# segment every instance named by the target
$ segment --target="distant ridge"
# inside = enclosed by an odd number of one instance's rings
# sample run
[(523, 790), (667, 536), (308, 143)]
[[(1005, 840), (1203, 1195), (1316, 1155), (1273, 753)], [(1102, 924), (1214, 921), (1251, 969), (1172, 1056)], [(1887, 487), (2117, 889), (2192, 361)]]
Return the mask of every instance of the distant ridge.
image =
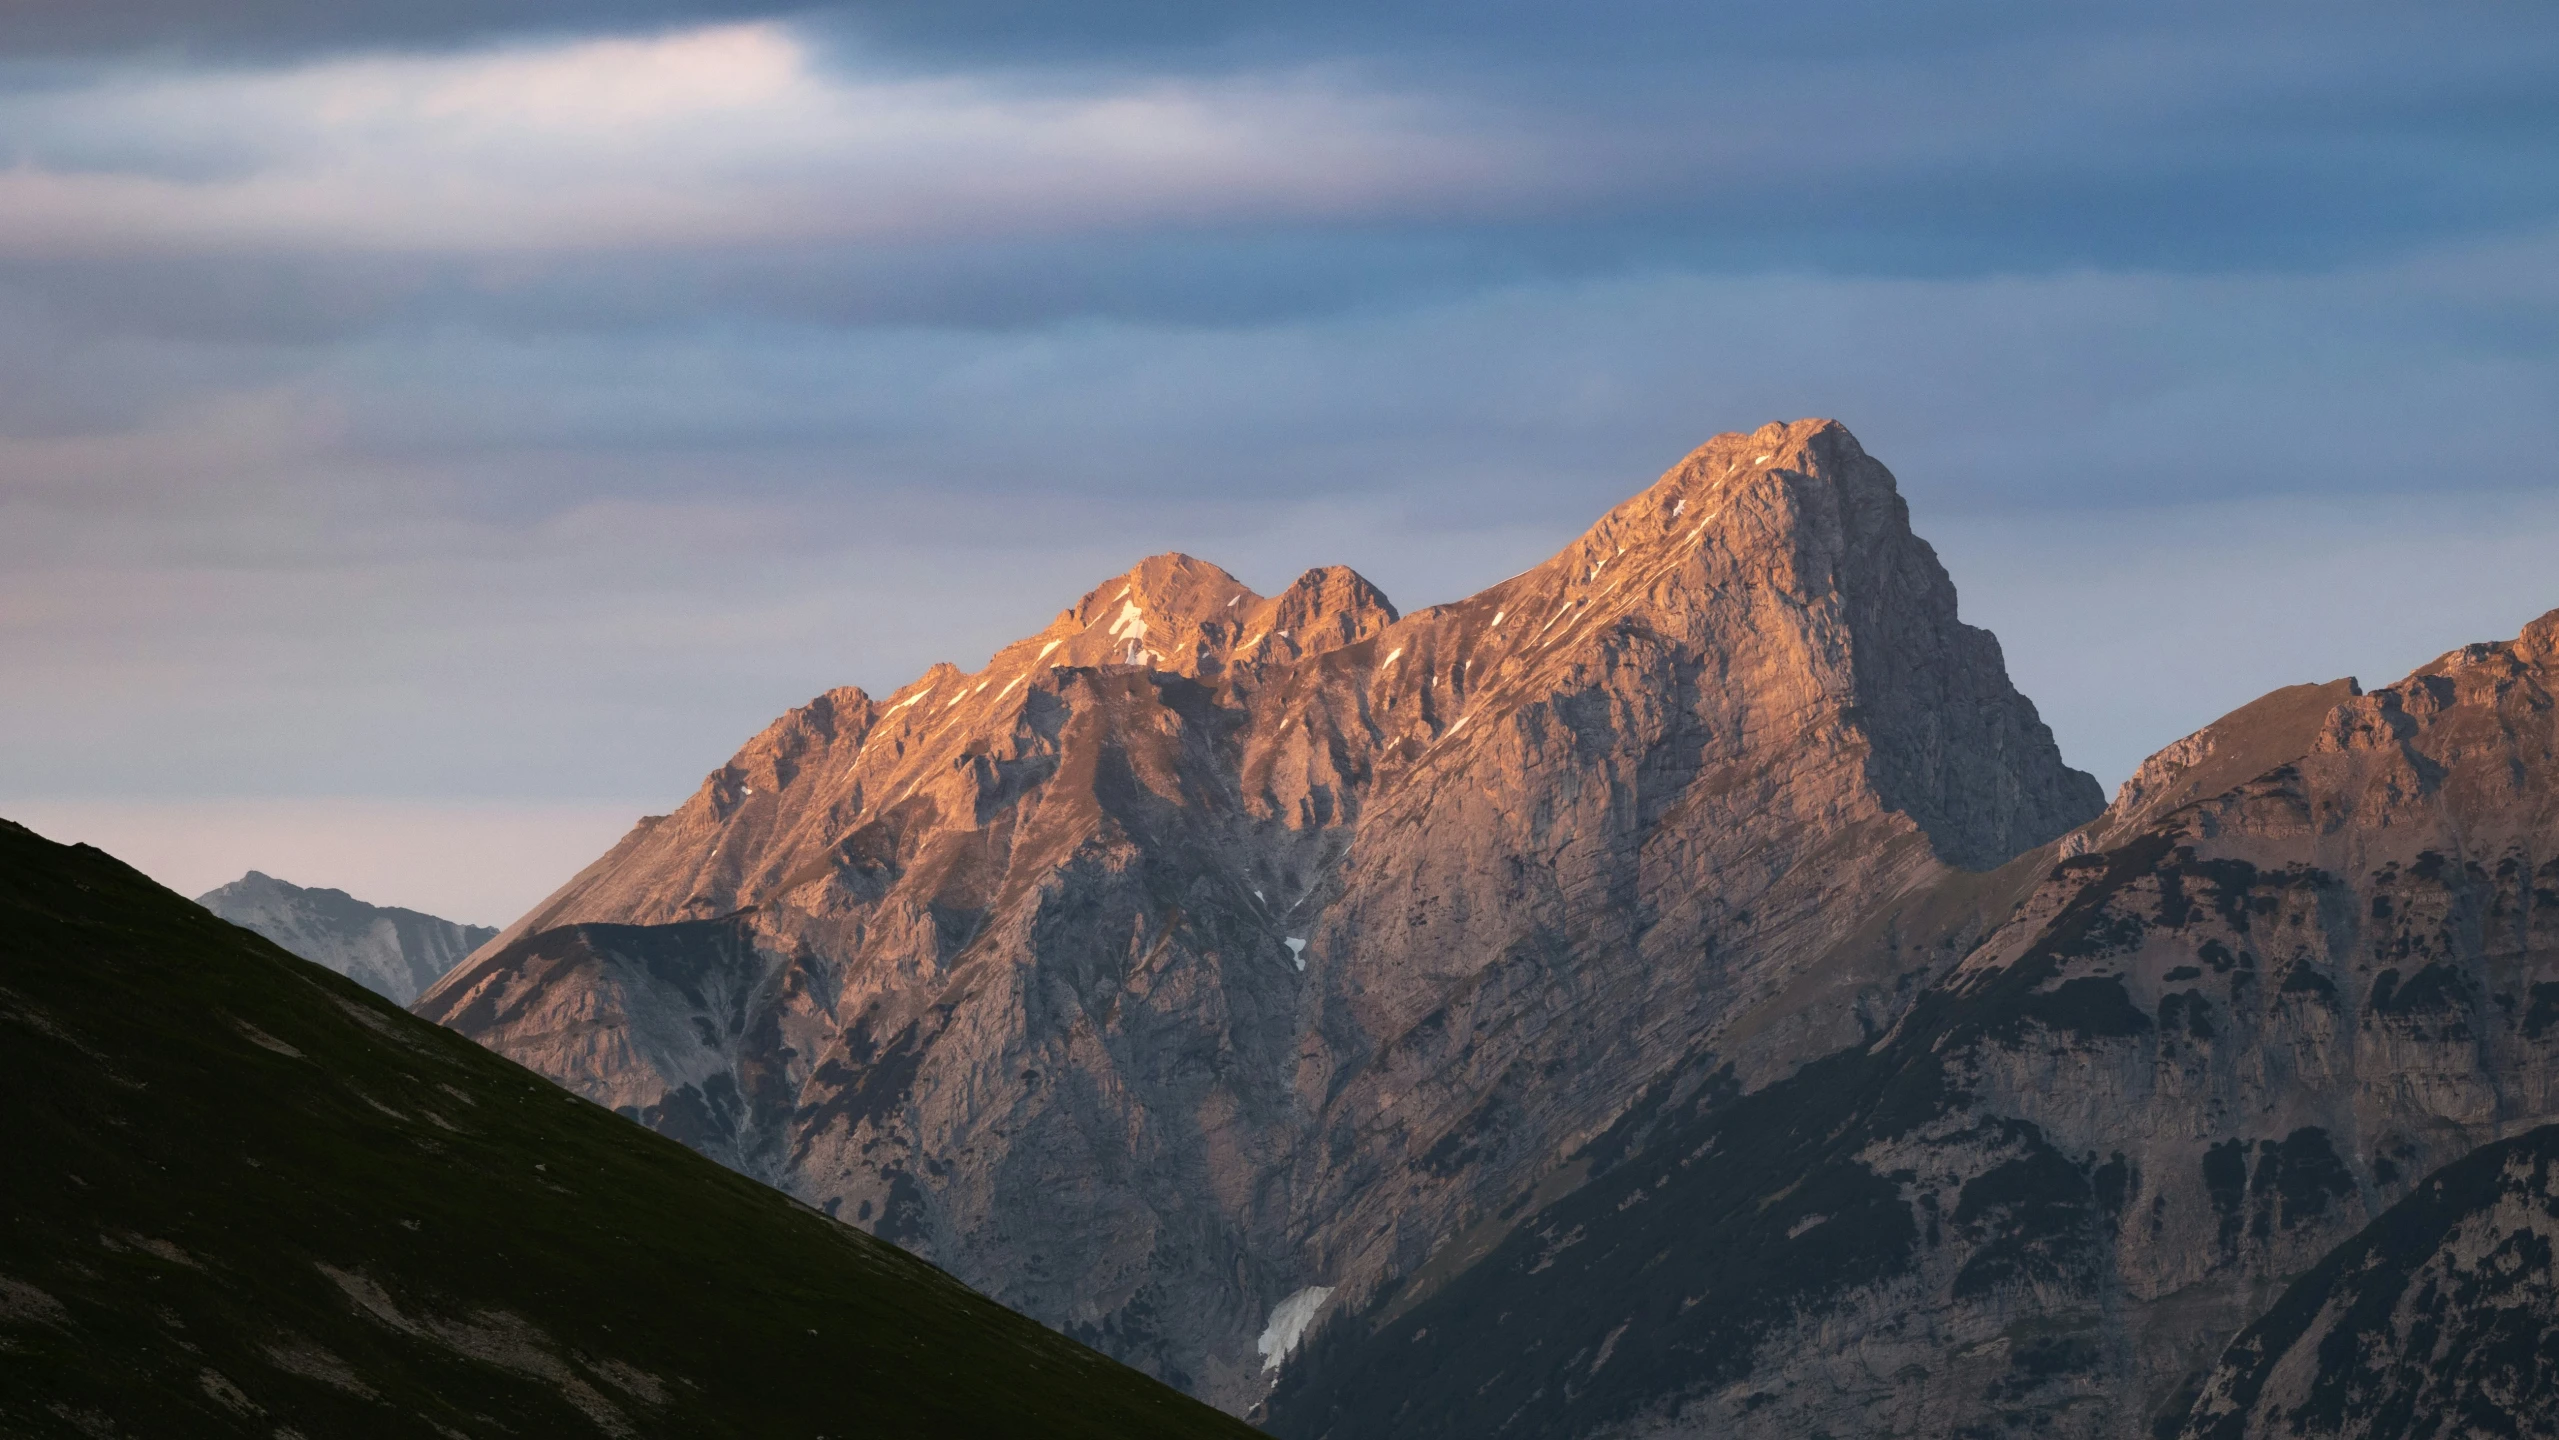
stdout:
[(461, 959), (499, 933), (494, 928), (456, 923), (406, 908), (374, 906), (337, 889), (300, 887), (252, 869), (240, 879), (198, 897), (197, 903), (229, 922), (248, 928), (301, 957), (340, 973), (400, 1005), (407, 1005)]

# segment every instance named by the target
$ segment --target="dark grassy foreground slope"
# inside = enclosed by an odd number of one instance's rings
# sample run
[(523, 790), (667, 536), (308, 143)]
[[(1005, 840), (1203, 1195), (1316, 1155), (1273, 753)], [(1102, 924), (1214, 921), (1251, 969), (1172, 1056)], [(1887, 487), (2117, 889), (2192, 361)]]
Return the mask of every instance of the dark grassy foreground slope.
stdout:
[(0, 821), (0, 1314), (0, 1434), (342, 1436), (1247, 1436), (1252, 1430), (977, 1296), (922, 1262), (781, 1197), (210, 915), (96, 850), (59, 846)]

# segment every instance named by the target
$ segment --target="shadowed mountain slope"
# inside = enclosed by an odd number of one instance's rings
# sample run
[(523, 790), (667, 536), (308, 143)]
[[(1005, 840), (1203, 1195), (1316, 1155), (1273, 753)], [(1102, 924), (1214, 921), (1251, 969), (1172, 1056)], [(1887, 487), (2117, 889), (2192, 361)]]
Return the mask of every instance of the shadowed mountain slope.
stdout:
[(0, 1346), (0, 1431), (13, 1436), (607, 1436), (1040, 1435), (1198, 1437), (1250, 1435), (1236, 1422), (980, 1298), (926, 1264), (722, 1169), (209, 914), (95, 850), (60, 846), (0, 821)]
[(2559, 1126), (2547, 1126), (2473, 1152), (2432, 1175), (2300, 1280), (2226, 1351), (2182, 1433), (2189, 1440), (2248, 1440), (2252, 1437), (2336, 1437), (2340, 1440), (2404, 1440), (2477, 1435), (2547, 1437), (2559, 1430), (2559, 1155)]
[(1756, 1085), (1887, 1026), (1962, 950), (1899, 947), (1912, 904), (2096, 816), (2103, 800), (2009, 683), (1994, 638), (1959, 622), (1952, 583), (1910, 525), (1891, 474), (1831, 421), (1717, 436), (1544, 564), (1466, 600), (1404, 616), (1350, 571), (1318, 569), (1269, 598), (1195, 558), (1160, 555), (1103, 585), (973, 673), (942, 665), (885, 699), (838, 689), (791, 713), (426, 994), (415, 1007), (579, 1091), (937, 1261), (990, 1294), (1237, 1412), (1250, 1410), (1307, 1323), (1507, 1216), (1663, 1074), (1706, 1045)]
[[(2526, 1429), (2444, 1433), (2526, 1433), (2558, 1400), (2559, 1367), (2481, 1368), (2442, 1350), (2454, 1333), (2549, 1348), (2545, 1301), (2482, 1271), (2490, 1252), (2547, 1269), (2542, 1173), (2454, 1167), (2479, 1182), (2444, 1204), (2487, 1219), (2424, 1221), (2452, 1239), (2335, 1248), (2474, 1147), (2559, 1118), (2559, 611), (2507, 642), (2467, 646), (2370, 695), (2348, 682), (2275, 692), (2147, 763), (2107, 817), (1929, 905), (1911, 904), (1898, 940), (1907, 951), (1954, 947), (1960, 961), (1885, 1031), (1763, 1086), (1744, 1083), (1716, 1049), (1701, 1049), (1588, 1148), (1506, 1231), (1444, 1255), (1325, 1325), (1270, 1399), (1271, 1429), (1304, 1440), (1363, 1437), (2175, 1435), (2201, 1389), (2200, 1434), (2289, 1434), (2244, 1416), (2311, 1414), (2305, 1433), (2402, 1433), (2377, 1418), (2490, 1394)], [(2221, 1359), (2223, 1346), (2324, 1255), (2327, 1275)], [(2441, 1288), (2403, 1311), (2379, 1265), (2441, 1276)]]
[(198, 897), (198, 903), (222, 918), (264, 936), (290, 952), (345, 975), (397, 1004), (407, 1005), (463, 958), (496, 936), (492, 928), (460, 924), (406, 908), (374, 906), (337, 889), (300, 887), (253, 870), (237, 880)]

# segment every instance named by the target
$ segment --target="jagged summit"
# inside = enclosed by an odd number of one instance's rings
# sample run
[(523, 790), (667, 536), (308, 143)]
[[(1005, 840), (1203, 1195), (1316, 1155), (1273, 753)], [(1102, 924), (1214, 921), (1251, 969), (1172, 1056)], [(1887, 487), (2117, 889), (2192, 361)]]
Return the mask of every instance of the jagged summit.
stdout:
[(836, 1214), (924, 1252), (999, 1298), (1239, 1411), (1263, 1394), (1271, 1346), (1422, 1260), (1447, 1237), (1514, 1202), (1675, 1060), (1707, 1045), (1753, 1075), (1875, 1027), (1939, 955), (1826, 962), (1845, 936), (1959, 867), (1987, 868), (2090, 819), (2103, 802), (2006, 677), (1995, 639), (1958, 621), (1953, 588), (1882, 467), (1835, 421), (1810, 420), (1715, 437), (1538, 567), (1459, 602), (1404, 615), (1353, 571), (1321, 568), (1266, 598), (1206, 561), (1162, 554), (1103, 584), (972, 674), (941, 665), (884, 699), (838, 689), (776, 720), (671, 815), (649, 822), (422, 998), (417, 1009)]
[(1145, 559), (1123, 575), (1096, 587), (1039, 633), (1001, 649), (979, 675), (959, 678), (979, 683), (1038, 667), (1126, 665), (1213, 679), (1237, 663), (1253, 665), (1292, 661), (1365, 638), (1399, 618), (1385, 594), (1346, 566), (1311, 569), (1277, 597), (1261, 597), (1218, 566), (1174, 551)]

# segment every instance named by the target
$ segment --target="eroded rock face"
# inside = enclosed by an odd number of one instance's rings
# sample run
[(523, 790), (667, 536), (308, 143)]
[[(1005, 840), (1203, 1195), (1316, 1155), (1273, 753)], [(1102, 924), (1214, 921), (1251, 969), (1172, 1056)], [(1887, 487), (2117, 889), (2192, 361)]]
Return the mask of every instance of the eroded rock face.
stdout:
[(299, 887), (252, 870), (239, 879), (198, 897), (196, 902), (224, 919), (258, 933), (296, 955), (340, 973), (399, 1004), (408, 1004), (468, 955), (498, 933), (488, 927), (459, 924), (406, 908), (374, 906), (337, 889)]
[(1182, 555), (1151, 558), (969, 675), (943, 665), (883, 701), (840, 689), (775, 722), (674, 814), (651, 821), (419, 1001), (419, 1011), (938, 1263), (1005, 1302), (1237, 1411), (1266, 1394), (1270, 1353), (1399, 1276), (1483, 1246), (1656, 1079), (1705, 1048), (1753, 1085), (1891, 1025), (1982, 925), (1983, 883), (1940, 884), (2055, 838), (2100, 811), (2095, 783), (2065, 766), (1986, 633), (1958, 623), (1953, 590), (1880, 465), (1830, 421), (1717, 437), (1546, 564), (1462, 602), (1404, 617), (1350, 571), (1315, 570), (1274, 598)]
[(2297, 1283), (2225, 1353), (2182, 1432), (2188, 1440), (2245, 1440), (2249, 1437), (2547, 1436), (2559, 1432), (2548, 1402), (2559, 1390), (2559, 1268), (2559, 1126), (2483, 1147), (2436, 1173)]
[[(2559, 1112), (2559, 611), (2508, 643), (2470, 646), (2370, 695), (2348, 682), (2278, 691), (2146, 764), (2103, 819), (1989, 877), (1957, 877), (1903, 911), (1905, 947), (2006, 916), (1880, 1034), (1767, 1084), (1752, 1083), (1711, 1040), (1577, 1158), (1573, 1187), (1483, 1246), (1384, 1290), (1316, 1339), (1270, 1401), (1274, 1430), (1290, 1436), (2176, 1434), (2295, 1433), (2274, 1421), (2337, 1399), (2304, 1349), (2308, 1328), (2381, 1324), (2343, 1298), (2216, 1359), (2281, 1290), (2443, 1165)], [(2449, 1396), (2469, 1382), (2419, 1385), (2428, 1362), (2412, 1309), (2345, 1410), (2366, 1426), (2392, 1394)], [(2535, 1227), (2501, 1211), (2445, 1242), (2445, 1276)], [(2546, 1382), (2469, 1378), (2547, 1407)], [(2330, 1276), (2337, 1297), (2382, 1284), (2350, 1270)], [(1859, 935), (1834, 964), (1853, 973), (1876, 937)], [(2508, 1186), (2520, 1206), (2546, 1186), (2538, 1171)], [(2476, 1305), (2460, 1323), (2493, 1327)]]

